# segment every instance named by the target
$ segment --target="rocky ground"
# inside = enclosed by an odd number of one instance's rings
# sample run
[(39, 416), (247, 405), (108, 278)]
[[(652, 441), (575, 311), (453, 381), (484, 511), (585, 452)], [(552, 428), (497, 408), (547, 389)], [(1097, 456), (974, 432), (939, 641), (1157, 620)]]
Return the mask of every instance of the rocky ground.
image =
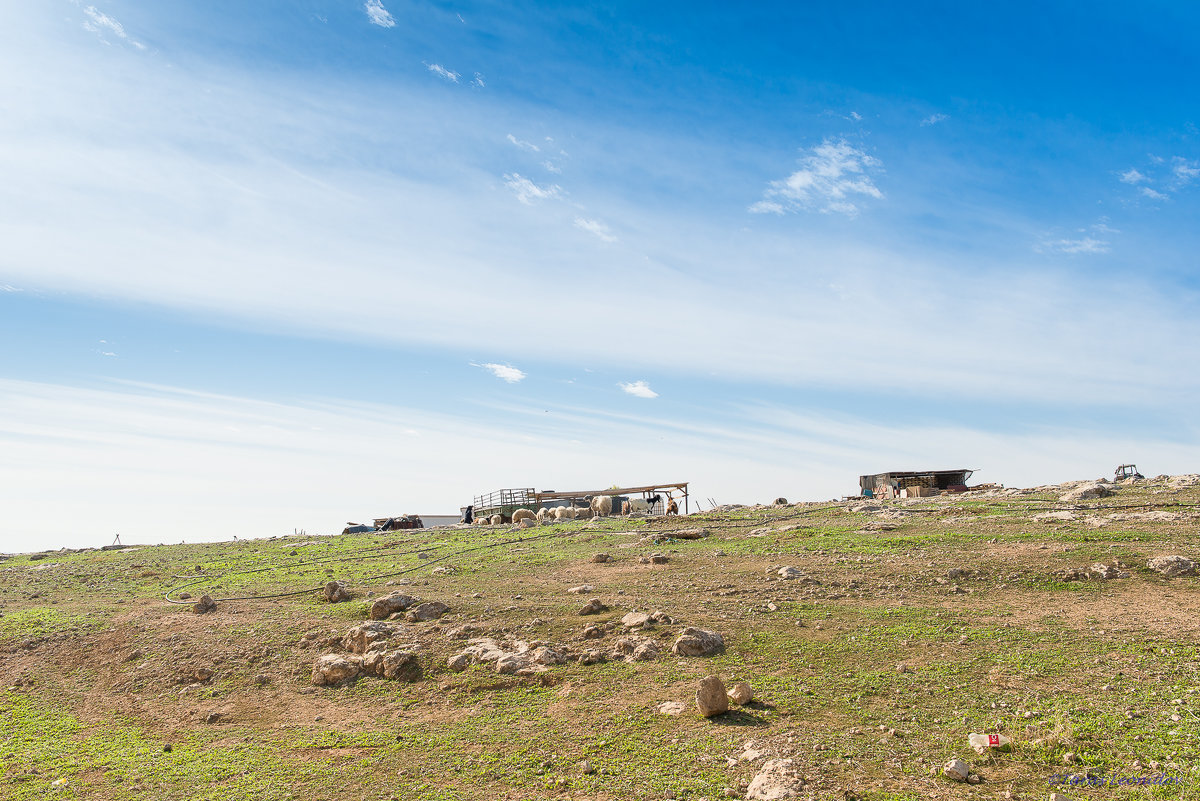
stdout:
[(1200, 679), (1199, 476), (1161, 477), (1126, 483), (1088, 482), (897, 501), (731, 506), (682, 518), (608, 518), (520, 528), (497, 526), (19, 555), (0, 562), (0, 755), (4, 798), (320, 799), (979, 798), (1200, 798)]

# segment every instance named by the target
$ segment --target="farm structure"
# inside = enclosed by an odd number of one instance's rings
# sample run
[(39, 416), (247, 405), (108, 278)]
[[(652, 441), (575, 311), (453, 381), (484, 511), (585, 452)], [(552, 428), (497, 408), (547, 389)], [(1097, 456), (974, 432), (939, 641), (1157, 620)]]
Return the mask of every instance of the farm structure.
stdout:
[(965, 490), (967, 481), (975, 471), (970, 469), (919, 471), (894, 471), (860, 476), (861, 496), (884, 498), (903, 497), (917, 497), (941, 494), (942, 491), (960, 492)]
[(676, 493), (682, 496), (685, 515), (688, 509), (688, 482), (674, 482), (654, 485), (585, 490), (563, 491), (549, 490), (539, 491), (533, 488), (514, 488), (502, 489), (473, 498), (473, 514), (477, 518), (500, 514), (507, 523), (516, 509), (537, 510), (541, 508), (552, 508), (559, 505), (587, 507), (592, 498), (605, 495), (613, 497), (613, 511), (621, 509), (621, 504), (633, 497), (645, 499), (649, 514), (665, 514), (668, 503)]

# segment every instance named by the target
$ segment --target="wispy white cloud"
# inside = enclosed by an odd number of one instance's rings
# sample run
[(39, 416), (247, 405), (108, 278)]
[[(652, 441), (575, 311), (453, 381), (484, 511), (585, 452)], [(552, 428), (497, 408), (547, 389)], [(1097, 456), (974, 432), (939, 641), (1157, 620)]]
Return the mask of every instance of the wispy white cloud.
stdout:
[(1120, 180), (1121, 182), (1133, 185), (1146, 181), (1147, 177), (1135, 168), (1131, 168), (1120, 175)]
[(1174, 157), (1172, 164), (1172, 173), (1178, 185), (1182, 186), (1188, 184), (1195, 179), (1200, 176), (1200, 162), (1193, 161), (1180, 157)]
[(1035, 249), (1039, 252), (1046, 253), (1056, 253), (1069, 255), (1090, 254), (1101, 254), (1108, 253), (1111, 248), (1109, 241), (1097, 239), (1090, 236), (1076, 239), (1061, 239), (1041, 242)]
[(806, 210), (854, 216), (860, 211), (851, 198), (858, 195), (881, 200), (884, 194), (875, 186), (869, 172), (880, 167), (880, 161), (842, 139), (826, 139), (819, 145), (814, 147), (800, 161), (801, 168), (783, 180), (772, 182), (764, 193), (764, 198), (749, 208), (750, 212), (782, 214), (786, 211)]
[(1147, 186), (1140, 187), (1139, 192), (1142, 196), (1155, 201), (1164, 201), (1169, 199), (1168, 195)]
[(543, 168), (549, 172), (555, 174), (562, 174), (562, 169), (551, 161), (547, 160), (542, 163)]
[(365, 12), (371, 24), (381, 27), (388, 28), (394, 27), (396, 23), (393, 17), (383, 4), (381, 0), (367, 0), (364, 5)]
[(658, 397), (658, 393), (652, 390), (646, 381), (642, 380), (631, 382), (623, 382), (617, 384), (625, 393), (641, 398), (650, 399)]
[(534, 152), (540, 152), (540, 147), (530, 142), (516, 138), (512, 133), (507, 135), (508, 141), (518, 148)]
[(527, 377), (527, 374), (521, 370), (509, 364), (490, 363), (476, 364), (472, 366), (477, 366), (490, 372), (496, 377), (510, 384), (517, 383)]
[(923, 127), (932, 126), (949, 119), (949, 115), (942, 113), (935, 113), (923, 119), (920, 124)]
[(483, 76), (479, 72), (475, 72), (473, 79), (470, 84), (479, 88), (485, 88), (486, 84)]
[(459, 73), (450, 70), (437, 63), (431, 64), (426, 63), (427, 69), (437, 75), (453, 83), (459, 83), (461, 76)]
[(586, 219), (578, 216), (574, 221), (575, 226), (594, 235), (603, 241), (608, 242), (613, 242), (617, 241), (617, 237), (612, 234), (608, 226), (599, 221)]
[(140, 50), (145, 50), (146, 46), (128, 35), (121, 23), (114, 18), (100, 11), (94, 6), (84, 7), (84, 13), (89, 19), (82, 24), (85, 29), (97, 34), (103, 41), (106, 33), (114, 36), (129, 43)]
[(855, 121), (861, 121), (864, 117), (856, 111), (851, 111), (849, 115), (850, 118)]
[(0, 292), (13, 293), (22, 292), (23, 290), (17, 287), (7, 284), (0, 284)]
[(562, 190), (558, 185), (540, 186), (529, 179), (524, 177), (517, 173), (504, 174), (505, 183), (514, 193), (520, 202), (529, 205), (542, 200), (560, 198)]

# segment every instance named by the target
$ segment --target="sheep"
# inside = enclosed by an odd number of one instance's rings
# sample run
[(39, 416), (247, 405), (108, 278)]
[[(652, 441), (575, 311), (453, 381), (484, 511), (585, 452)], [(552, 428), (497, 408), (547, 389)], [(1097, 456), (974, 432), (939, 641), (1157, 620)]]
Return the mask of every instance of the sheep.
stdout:
[(667, 505), (665, 512), (666, 515), (678, 515), (679, 511), (679, 507), (675, 499), (670, 499)]
[(589, 507), (575, 507), (576, 515), (576, 519), (590, 519), (593, 515), (593, 510)]
[(535, 520), (537, 519), (537, 515), (530, 510), (521, 508), (514, 511), (512, 515), (512, 523), (519, 525), (522, 520), (526, 519)]
[(593, 497), (590, 503), (590, 509), (594, 512), (596, 516), (606, 516), (612, 514), (612, 496), (604, 495)]
[(574, 519), (575, 515), (573, 507), (559, 506), (554, 509), (555, 516), (557, 520), (561, 520)]
[(493, 514), (490, 519), (490, 525), (500, 525), (504, 522), (502, 514)]
[(554, 517), (552, 508), (542, 507), (537, 510), (536, 517), (539, 523), (545, 523), (547, 519), (551, 519)]
[(623, 505), (623, 510), (625, 514), (638, 513), (648, 513), (650, 506), (649, 501), (643, 498), (632, 498)]

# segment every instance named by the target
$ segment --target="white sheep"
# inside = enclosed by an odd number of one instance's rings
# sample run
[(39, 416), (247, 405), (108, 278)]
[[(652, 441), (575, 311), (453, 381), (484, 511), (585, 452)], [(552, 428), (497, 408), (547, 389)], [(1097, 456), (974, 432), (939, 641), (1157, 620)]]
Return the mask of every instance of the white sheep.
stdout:
[(501, 525), (503, 522), (503, 516), (499, 514), (493, 514), (490, 519), (490, 525)]
[(529, 509), (516, 509), (512, 515), (512, 523), (515, 525), (519, 525), (523, 519), (537, 520), (537, 515)]
[(576, 519), (585, 520), (593, 517), (593, 513), (591, 507), (575, 507)]
[(590, 503), (590, 509), (594, 512), (596, 516), (606, 516), (611, 514), (613, 500), (612, 496), (604, 495), (593, 497)]
[(643, 498), (632, 498), (628, 500), (629, 513), (640, 513), (644, 514), (649, 512), (649, 502)]

